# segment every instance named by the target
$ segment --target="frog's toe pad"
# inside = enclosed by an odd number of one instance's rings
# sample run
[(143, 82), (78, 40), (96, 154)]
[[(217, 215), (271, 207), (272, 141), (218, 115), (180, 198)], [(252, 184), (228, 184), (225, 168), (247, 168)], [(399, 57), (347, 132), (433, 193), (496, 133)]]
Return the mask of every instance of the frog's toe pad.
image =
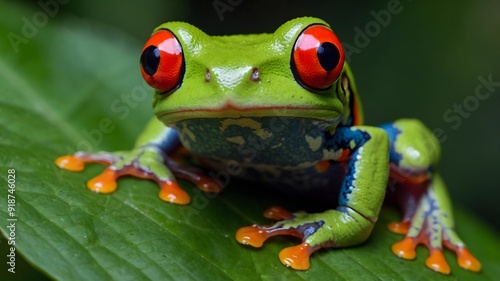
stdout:
[(192, 180), (193, 183), (201, 190), (205, 192), (214, 193), (220, 193), (222, 190), (222, 185), (220, 184), (215, 180), (209, 177), (204, 176), (200, 176), (198, 180)]
[(310, 267), (309, 256), (313, 253), (315, 249), (313, 249), (308, 243), (303, 243), (296, 246), (289, 247), (282, 250), (279, 254), (279, 259), (285, 266), (290, 267), (296, 270), (306, 270)]
[(465, 269), (476, 272), (480, 272), (482, 267), (480, 262), (469, 252), (467, 248), (461, 248), (457, 249), (457, 259), (459, 266)]
[(293, 213), (292, 213), (281, 207), (275, 206), (273, 206), (265, 211), (264, 213), (264, 217), (270, 219), (278, 221), (289, 219), (291, 219), (294, 217)]
[(270, 236), (268, 232), (264, 229), (257, 225), (253, 225), (251, 226), (243, 227), (239, 229), (236, 233), (236, 240), (240, 243), (245, 245), (249, 245), (256, 248), (260, 248), (263, 244)]
[(388, 229), (392, 232), (397, 234), (406, 235), (408, 232), (410, 228), (410, 222), (407, 222), (403, 221), (401, 222), (393, 222), (387, 225)]
[(114, 192), (116, 190), (117, 186), (116, 180), (118, 176), (117, 175), (116, 171), (111, 169), (105, 169), (102, 173), (88, 181), (87, 184), (87, 188), (93, 192), (106, 194)]
[(402, 240), (393, 244), (391, 248), (394, 254), (401, 258), (410, 260), (415, 259), (416, 255), (415, 249), (417, 245), (417, 243), (414, 239), (410, 237), (407, 237)]
[(113, 161), (111, 154), (107, 153), (103, 153), (91, 154), (84, 152), (77, 152), (72, 155), (65, 155), (58, 158), (54, 161), (59, 168), (75, 172), (79, 172), (84, 170), (85, 164), (90, 163), (98, 163), (107, 166), (111, 165)]
[(433, 249), (435, 250), (431, 250), (430, 256), (426, 259), (425, 263), (427, 267), (439, 273), (447, 275), (451, 273), (451, 271), (450, 267), (446, 261), (445, 259), (442, 251), (437, 249)]
[(55, 163), (59, 168), (75, 172), (79, 172), (84, 170), (85, 164), (85, 162), (78, 157), (74, 155), (65, 155), (60, 157), (55, 160)]
[(175, 182), (170, 180), (165, 180), (167, 181), (162, 181), (160, 184), (160, 188), (159, 197), (164, 201), (176, 204), (182, 205), (186, 205), (190, 203), (191, 199), (189, 195)]

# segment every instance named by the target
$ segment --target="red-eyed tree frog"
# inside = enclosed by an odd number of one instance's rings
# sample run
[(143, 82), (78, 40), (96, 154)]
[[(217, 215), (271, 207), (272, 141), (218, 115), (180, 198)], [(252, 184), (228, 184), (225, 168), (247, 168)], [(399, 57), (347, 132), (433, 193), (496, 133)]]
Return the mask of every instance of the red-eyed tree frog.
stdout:
[[(426, 266), (445, 275), (451, 271), (443, 255), (443, 246), (455, 252), (460, 266), (471, 271), (481, 271), (481, 264), (468, 250), (455, 231), (450, 200), (444, 183), (436, 169), (440, 154), (439, 142), (419, 120), (403, 119), (379, 126), (364, 126), (360, 101), (352, 73), (346, 61), (341, 43), (328, 24), (317, 18), (305, 17), (288, 21), (271, 34), (220, 36), (209, 36), (192, 25), (181, 22), (168, 22), (157, 27), (143, 49), (140, 58), (140, 69), (145, 80), (154, 90), (153, 108), (156, 116), (151, 120), (130, 151), (88, 153), (80, 152), (58, 158), (55, 163), (61, 168), (74, 171), (83, 171), (85, 163), (96, 162), (109, 166), (100, 175), (88, 181), (87, 188), (98, 193), (112, 193), (117, 187), (116, 178), (127, 175), (155, 180), (160, 187), (159, 197), (168, 202), (182, 205), (190, 202), (190, 196), (178, 186), (177, 179), (190, 181), (206, 192), (220, 192), (224, 184), (208, 175), (206, 171), (220, 171), (233, 166), (236, 178), (304, 192), (321, 189), (339, 197), (335, 205), (321, 213), (290, 212), (280, 207), (272, 207), (264, 215), (276, 221), (272, 226), (253, 225), (241, 228), (236, 232), (236, 239), (241, 243), (260, 248), (267, 238), (277, 235), (291, 235), (302, 239), (302, 244), (281, 250), (279, 257), (282, 263), (295, 269), (306, 270), (310, 267), (309, 256), (318, 249), (346, 247), (362, 243), (368, 238), (377, 220), (388, 186), (393, 187), (386, 194), (394, 198), (403, 212), (402, 221), (389, 224), (390, 231), (405, 235), (404, 239), (392, 245), (393, 254), (405, 259), (415, 259), (415, 246), (422, 243), (429, 249)], [(197, 167), (186, 165), (178, 155), (189, 153)]]

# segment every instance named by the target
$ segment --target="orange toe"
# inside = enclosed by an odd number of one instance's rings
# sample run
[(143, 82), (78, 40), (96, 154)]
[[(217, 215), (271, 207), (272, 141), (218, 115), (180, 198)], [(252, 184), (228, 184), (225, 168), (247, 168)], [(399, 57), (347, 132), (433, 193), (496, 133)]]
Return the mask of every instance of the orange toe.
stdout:
[(159, 197), (164, 201), (176, 204), (182, 205), (186, 205), (190, 203), (191, 199), (189, 195), (176, 183), (176, 182), (168, 180), (160, 184), (160, 188)]
[(252, 225), (252, 226), (243, 227), (239, 228), (236, 234), (236, 240), (240, 243), (245, 245), (249, 245), (253, 247), (260, 248), (269, 236), (266, 231), (262, 229), (256, 225)]
[(408, 222), (393, 222), (389, 224), (387, 226), (390, 231), (397, 234), (406, 235), (408, 232), (410, 228), (410, 223)]
[(275, 206), (273, 206), (265, 211), (264, 213), (264, 217), (270, 219), (278, 221), (282, 220), (289, 219), (293, 218), (293, 214), (283, 208)]
[(294, 269), (299, 270), (307, 270), (310, 266), (309, 257), (313, 251), (310, 246), (306, 242), (296, 246), (286, 248), (282, 250), (279, 254), (280, 261), (285, 265)]
[(415, 258), (416, 256), (415, 248), (417, 244), (418, 243), (415, 243), (414, 239), (410, 237), (405, 237), (404, 239), (400, 241), (393, 244), (391, 248), (394, 254), (402, 258), (411, 260)]
[(60, 168), (71, 171), (78, 172), (84, 170), (84, 162), (80, 159), (77, 157), (73, 155), (66, 155), (60, 157), (55, 160), (55, 164)]
[(212, 193), (219, 193), (222, 191), (222, 187), (218, 182), (213, 179), (209, 177), (203, 177), (199, 177), (198, 181), (194, 181), (194, 182), (201, 191)]
[(88, 189), (97, 193), (101, 193), (105, 194), (114, 192), (116, 190), (117, 186), (116, 179), (116, 175), (115, 171), (110, 169), (106, 169), (99, 175), (88, 181), (87, 184)]
[(430, 256), (426, 259), (425, 263), (427, 267), (435, 271), (446, 275), (450, 274), (451, 270), (448, 264), (445, 259), (442, 251), (441, 250), (433, 249), (435, 250), (431, 250), (431, 252)]
[(457, 252), (457, 257), (459, 266), (465, 269), (476, 272), (480, 272), (482, 267), (480, 262), (465, 248), (459, 248)]

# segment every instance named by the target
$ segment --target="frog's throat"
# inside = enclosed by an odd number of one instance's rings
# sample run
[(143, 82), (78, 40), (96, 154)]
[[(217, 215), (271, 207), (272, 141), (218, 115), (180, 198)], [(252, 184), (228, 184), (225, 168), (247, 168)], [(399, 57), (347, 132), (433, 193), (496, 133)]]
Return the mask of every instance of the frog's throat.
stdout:
[(163, 123), (167, 125), (176, 123), (180, 121), (191, 119), (210, 118), (233, 118), (266, 117), (291, 117), (315, 119), (325, 121), (329, 121), (336, 124), (341, 116), (341, 112), (332, 108), (324, 107), (285, 107), (281, 106), (267, 107), (236, 107), (230, 104), (220, 108), (200, 108), (182, 109), (163, 112), (159, 112), (157, 116)]

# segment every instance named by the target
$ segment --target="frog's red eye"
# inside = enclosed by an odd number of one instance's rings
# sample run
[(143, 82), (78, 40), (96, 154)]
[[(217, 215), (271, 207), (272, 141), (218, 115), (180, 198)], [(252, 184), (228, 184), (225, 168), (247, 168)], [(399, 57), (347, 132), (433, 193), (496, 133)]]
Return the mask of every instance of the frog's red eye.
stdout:
[(181, 45), (176, 37), (168, 30), (159, 30), (152, 35), (145, 45), (140, 58), (141, 72), (143, 77), (148, 84), (160, 93), (170, 92), (178, 88), (181, 84), (184, 73), (184, 60)]
[(296, 41), (292, 52), (291, 67), (296, 80), (303, 86), (317, 90), (322, 90), (328, 88), (338, 79), (343, 68), (345, 56), (342, 48), (341, 43), (331, 29), (323, 25), (312, 25), (303, 30)]

